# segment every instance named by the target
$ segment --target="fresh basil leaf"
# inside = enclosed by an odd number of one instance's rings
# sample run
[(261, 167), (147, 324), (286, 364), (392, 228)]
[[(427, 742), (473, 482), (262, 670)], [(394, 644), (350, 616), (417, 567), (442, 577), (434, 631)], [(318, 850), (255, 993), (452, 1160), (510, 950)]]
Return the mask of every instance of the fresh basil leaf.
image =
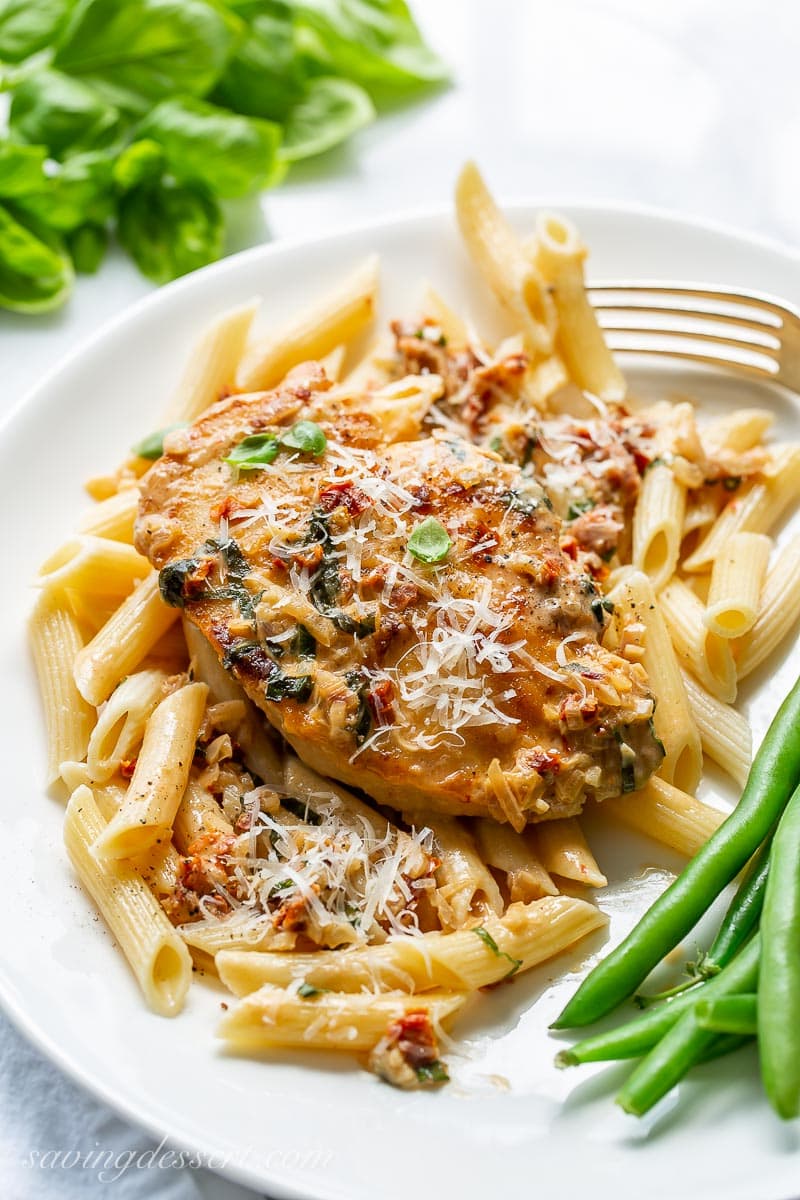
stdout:
[(92, 224), (82, 225), (67, 237), (67, 244), (76, 271), (83, 274), (93, 274), (97, 271), (105, 256), (108, 246), (108, 233), (104, 226)]
[(449, 1082), (449, 1074), (445, 1063), (437, 1059), (430, 1062), (420, 1064), (413, 1068), (419, 1082), (423, 1084), (436, 1084)]
[(181, 181), (202, 181), (223, 198), (238, 197), (276, 183), (282, 173), (276, 156), (281, 138), (280, 127), (273, 123), (236, 114), (194, 98), (186, 97), (162, 101), (150, 112), (139, 128), (140, 135), (156, 142), (162, 147), (170, 172)]
[(166, 435), (176, 429), (186, 427), (187, 422), (177, 422), (153, 432), (131, 447), (131, 452), (137, 456), (151, 461), (160, 458), (164, 453), (163, 441)]
[(114, 164), (113, 173), (115, 185), (123, 191), (127, 191), (138, 185), (148, 181), (158, 181), (163, 174), (165, 165), (164, 152), (157, 143), (149, 139), (142, 139), (134, 142), (124, 150)]
[(312, 998), (324, 993), (330, 992), (331, 989), (313, 986), (304, 980), (298, 988), (297, 993), (301, 998)]
[(307, 72), (305, 64), (296, 47), (293, 15), (290, 6), (280, 0), (233, 0), (231, 6), (246, 23), (246, 30), (216, 87), (213, 99), (240, 113), (284, 122), (293, 104), (300, 100), (305, 90)]
[(407, 544), (409, 552), (420, 561), (431, 564), (440, 562), (446, 557), (453, 544), (446, 529), (434, 517), (429, 517), (416, 526), (411, 535)]
[(518, 959), (501, 950), (492, 935), (482, 926), (472, 927), (472, 932), (481, 939), (494, 954), (496, 957), (506, 959), (511, 965), (509, 970), (503, 978), (507, 978), (513, 975), (519, 970), (522, 965), (522, 959)]
[(123, 124), (119, 111), (83, 82), (57, 71), (43, 69), (28, 77), (15, 90), (10, 107), (9, 126), (12, 135), (26, 142), (44, 144), (55, 159), (80, 150), (98, 150), (118, 142), (122, 134)]
[(42, 146), (26, 146), (7, 141), (0, 141), (0, 197), (6, 199), (21, 196), (41, 188), (44, 177), (44, 165), (46, 157), (46, 148)]
[(266, 698), (275, 701), (280, 701), (287, 698), (301, 702), (308, 700), (313, 689), (313, 678), (309, 675), (288, 676), (279, 674), (268, 681), (265, 689)]
[(200, 185), (178, 186), (164, 181), (140, 184), (122, 197), (119, 204), (117, 233), (121, 244), (131, 255), (144, 275), (158, 283), (164, 283), (205, 265), (220, 257), (223, 249), (224, 228), (220, 210), (212, 195)]
[(280, 437), (280, 442), (283, 447), (295, 450), (315, 456), (323, 454), (327, 445), (327, 439), (322, 429), (314, 422), (306, 420), (301, 420), (294, 425)]
[(152, 102), (179, 93), (205, 96), (221, 76), (243, 27), (231, 10), (204, 0), (80, 0), (53, 59), (56, 67), (93, 83), (112, 103), (132, 112), (145, 113)]
[(372, 121), (375, 116), (375, 110), (367, 91), (350, 81), (333, 77), (318, 77), (309, 82), (305, 93), (289, 112), (284, 131), (284, 141), (281, 151), (282, 157), (290, 162), (317, 155), (332, 148)]
[(7, 63), (18, 63), (53, 44), (73, 5), (73, 0), (0, 0), (0, 60)]
[(75, 155), (60, 164), (53, 173), (43, 178), (39, 190), (18, 197), (17, 205), (40, 222), (59, 232), (69, 232), (88, 222), (101, 226), (114, 212), (114, 199), (112, 185), (112, 163), (108, 155), (102, 152)]
[(298, 43), (307, 56), (321, 65), (325, 73), (340, 75), (371, 90), (385, 88), (406, 89), (447, 79), (448, 71), (442, 61), (425, 43), (404, 0), (310, 0), (295, 0), (294, 7)]
[(39, 228), (34, 224), (29, 225), (25, 219), (9, 209), (0, 206), (0, 306), (22, 313), (36, 313), (48, 311), (61, 305), (68, 297), (72, 287), (74, 276), (72, 265), (60, 242), (47, 231)]
[(250, 470), (259, 469), (272, 463), (278, 455), (279, 445), (277, 438), (272, 434), (259, 434), (246, 437), (233, 448), (230, 453), (223, 461), (242, 470)]

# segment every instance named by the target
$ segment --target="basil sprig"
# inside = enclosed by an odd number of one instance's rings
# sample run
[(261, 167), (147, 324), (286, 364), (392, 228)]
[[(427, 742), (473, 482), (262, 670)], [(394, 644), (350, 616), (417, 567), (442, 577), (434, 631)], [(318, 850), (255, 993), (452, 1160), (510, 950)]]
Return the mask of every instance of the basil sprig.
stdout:
[(411, 535), (408, 542), (408, 550), (419, 561), (429, 564), (441, 562), (448, 554), (453, 544), (447, 531), (441, 523), (433, 517), (429, 517), (416, 526)]

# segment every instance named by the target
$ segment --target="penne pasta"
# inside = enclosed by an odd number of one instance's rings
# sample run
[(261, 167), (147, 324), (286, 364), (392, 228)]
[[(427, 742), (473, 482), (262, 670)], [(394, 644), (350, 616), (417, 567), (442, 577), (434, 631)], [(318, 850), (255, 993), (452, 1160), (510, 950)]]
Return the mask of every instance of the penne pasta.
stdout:
[(497, 883), (486, 865), (481, 859), (474, 841), (464, 825), (457, 818), (438, 815), (427, 823), (433, 828), (438, 854), (441, 860), (435, 876), (437, 885), (432, 900), (443, 928), (447, 930), (460, 929), (471, 919), (488, 913), (501, 914), (503, 903)]
[(93, 506), (82, 518), (78, 527), (80, 533), (121, 542), (132, 545), (139, 497), (139, 488), (132, 486), (110, 495)]
[(167, 674), (156, 668), (129, 675), (114, 691), (100, 713), (89, 742), (87, 757), (88, 779), (94, 783), (105, 782), (117, 772), (124, 761), (133, 759), (143, 739), (147, 721), (157, 705), (165, 696), (167, 689)]
[(692, 715), (699, 731), (703, 751), (729, 774), (742, 788), (746, 782), (752, 759), (752, 734), (747, 720), (731, 706), (724, 703), (705, 689), (688, 671), (682, 670), (682, 676)]
[(203, 717), (208, 689), (203, 683), (191, 683), (177, 690), (161, 701), (148, 720), (141, 749), (126, 797), (119, 811), (111, 820), (94, 847), (95, 853), (104, 858), (123, 859), (140, 855), (162, 840), (169, 840), (173, 821), (186, 786), (194, 754), (196, 740)]
[(521, 330), (528, 348), (537, 355), (546, 356), (552, 353), (555, 322), (555, 307), (539, 273), (527, 256), (521, 243), (494, 202), (476, 166), (469, 162), (462, 170), (456, 185), (456, 212), (462, 235), (473, 260), (516, 329)]
[(729, 640), (711, 631), (704, 621), (705, 610), (701, 601), (682, 580), (675, 578), (659, 594), (658, 602), (665, 619), (675, 651), (681, 663), (718, 699), (727, 703), (734, 702), (736, 695), (736, 668)]
[(482, 858), (489, 866), (505, 874), (510, 900), (528, 902), (546, 895), (556, 895), (558, 890), (538, 857), (530, 831), (518, 833), (507, 825), (482, 818), (474, 821), (472, 827)]
[(595, 313), (586, 293), (583, 266), (587, 252), (574, 225), (564, 217), (551, 213), (541, 213), (537, 218), (534, 237), (533, 260), (545, 282), (551, 288), (557, 321), (557, 345), (565, 364), (568, 376), (577, 386), (590, 392), (607, 402), (620, 402), (627, 392), (625, 381), (606, 343)]
[(380, 995), (329, 993), (306, 997), (267, 985), (247, 996), (223, 1018), (218, 1027), (218, 1036), (233, 1046), (252, 1048), (287, 1047), (352, 1051), (372, 1049), (386, 1032), (389, 1025), (410, 1012), (426, 1011), (434, 1027), (447, 1022), (465, 1005), (467, 997), (460, 993), (435, 992), (422, 996), (410, 996), (399, 991)]
[(400, 989), (417, 992), (435, 988), (473, 991), (534, 967), (564, 951), (606, 924), (606, 915), (587, 901), (564, 896), (548, 896), (528, 904), (513, 903), (501, 919), (489, 915), (481, 925), (449, 933), (431, 932), (418, 937), (396, 936), (381, 945), (308, 953), (260, 953), (244, 950), (225, 950), (218, 953), (215, 960), (222, 982), (238, 996), (248, 995), (266, 984), (285, 988), (302, 981), (316, 988), (350, 992)]
[(90, 788), (81, 785), (72, 795), (65, 814), (64, 839), (68, 854), (79, 879), (91, 896), (127, 959), (149, 1006), (159, 1015), (174, 1016), (181, 1010), (191, 978), (192, 964), (188, 951), (149, 889), (132, 865), (99, 863), (92, 852), (92, 846), (104, 833), (105, 823)]
[(714, 561), (703, 622), (710, 632), (724, 638), (741, 637), (751, 629), (757, 617), (762, 585), (765, 575), (772, 545), (771, 539), (761, 534), (744, 532), (735, 534)]
[(58, 780), (62, 762), (82, 760), (85, 756), (96, 714), (76, 688), (73, 672), (74, 662), (83, 649), (83, 642), (76, 619), (57, 595), (46, 591), (38, 599), (29, 624), (29, 635), (43, 706), (47, 743), (46, 781), (48, 786)]
[(642, 790), (602, 802), (602, 810), (611, 814), (628, 826), (692, 858), (722, 823), (726, 815), (654, 775)]
[(183, 853), (188, 853), (190, 848), (200, 837), (207, 836), (213, 838), (220, 835), (229, 837), (233, 835), (233, 827), (225, 817), (220, 806), (211, 794), (194, 781), (190, 780), (180, 801), (173, 823), (173, 839), (178, 849)]
[(116, 610), (106, 623), (76, 657), (74, 670), (76, 687), (84, 699), (95, 705), (102, 703), (122, 679), (136, 668), (177, 619), (178, 611), (164, 604), (159, 593), (158, 573), (152, 570)]
[(378, 260), (374, 255), (337, 287), (281, 327), (248, 347), (239, 366), (236, 379), (237, 390), (246, 392), (273, 387), (295, 366), (304, 361), (322, 358), (340, 344), (347, 345), (368, 326), (374, 315), (378, 283)]
[(701, 432), (702, 441), (707, 453), (714, 456), (719, 455), (722, 451), (744, 452), (760, 444), (769, 432), (775, 422), (775, 414), (767, 410), (755, 408), (743, 408), (734, 410), (715, 420), (708, 423)]
[(150, 572), (151, 568), (147, 560), (130, 545), (121, 542), (86, 534), (71, 538), (43, 563), (36, 581), (37, 586), (55, 590), (73, 589), (93, 596), (122, 598), (128, 595), (136, 584)]
[(670, 467), (664, 464), (655, 463), (645, 471), (633, 518), (633, 565), (649, 577), (655, 590), (659, 591), (673, 575), (677, 565), (684, 526), (686, 498), (686, 489), (678, 480)]
[(764, 477), (743, 485), (723, 509), (699, 546), (681, 565), (689, 573), (708, 570), (716, 558), (725, 548), (734, 535), (742, 532), (769, 533), (780, 519), (789, 505), (800, 497), (800, 446), (787, 445), (776, 452), (772, 464), (765, 468)]
[(665, 756), (660, 769), (661, 776), (684, 791), (692, 792), (699, 782), (702, 766), (702, 752), (699, 734), (691, 713), (674, 647), (650, 580), (640, 572), (630, 572), (622, 578), (608, 594), (615, 607), (615, 627), (624, 640), (619, 653), (629, 653), (644, 666), (657, 702), (653, 719), (656, 732), (665, 749)]
[(795, 628), (800, 612), (800, 537), (795, 537), (779, 553), (765, 580), (760, 599), (760, 610), (755, 622), (748, 634), (736, 646), (738, 679), (744, 679), (765, 661), (777, 647)]
[(540, 822), (533, 831), (536, 846), (543, 865), (549, 873), (595, 888), (601, 888), (607, 885), (607, 878), (601, 871), (587, 843), (579, 822), (575, 817)]
[(193, 420), (213, 403), (235, 389), (236, 373), (245, 350), (248, 335), (258, 306), (258, 300), (251, 300), (224, 313), (211, 323), (191, 352), (184, 372), (164, 415), (164, 425)]

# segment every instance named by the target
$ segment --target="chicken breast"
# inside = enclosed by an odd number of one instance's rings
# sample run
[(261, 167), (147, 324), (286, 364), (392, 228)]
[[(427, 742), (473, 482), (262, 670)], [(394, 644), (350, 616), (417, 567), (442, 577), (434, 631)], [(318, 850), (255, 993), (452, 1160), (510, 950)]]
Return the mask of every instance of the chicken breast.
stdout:
[(540, 485), (494, 453), (441, 430), (421, 435), (425, 412), (442, 388), (434, 375), (377, 394), (353, 395), (331, 386), (318, 366), (305, 363), (274, 392), (231, 396), (215, 405), (190, 428), (167, 435), (164, 455), (144, 477), (135, 544), (159, 568), (162, 595), (200, 628), (223, 662), (296, 751), (312, 767), (404, 812), (484, 815), (514, 824), (576, 814), (588, 796), (600, 799), (643, 785), (664, 755), (651, 727), (654, 704), (643, 668), (605, 650), (599, 643), (608, 609), (590, 576), (559, 547), (560, 521)]

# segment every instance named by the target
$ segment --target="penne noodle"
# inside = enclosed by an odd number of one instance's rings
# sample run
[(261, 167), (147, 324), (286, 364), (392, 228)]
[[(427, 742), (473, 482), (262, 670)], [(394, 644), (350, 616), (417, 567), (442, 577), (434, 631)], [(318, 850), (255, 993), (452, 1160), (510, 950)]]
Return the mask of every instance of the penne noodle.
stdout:
[(577, 818), (563, 818), (538, 823), (532, 831), (542, 864), (549, 873), (595, 888), (601, 888), (607, 885), (607, 878), (601, 871), (589, 847)]
[(193, 683), (180, 688), (161, 701), (148, 720), (141, 749), (126, 797), (119, 811), (111, 820), (94, 847), (96, 853), (102, 858), (121, 859), (140, 855), (162, 840), (169, 840), (175, 815), (186, 786), (194, 754), (196, 740), (203, 717), (208, 690), (205, 684)]
[(674, 574), (678, 560), (684, 525), (686, 498), (686, 489), (676, 478), (671, 468), (665, 464), (655, 463), (645, 471), (633, 518), (633, 565), (650, 577), (655, 591), (660, 590)]
[(552, 353), (555, 321), (555, 308), (538, 271), (526, 255), (523, 246), (494, 202), (476, 166), (469, 162), (462, 170), (456, 185), (456, 212), (462, 235), (472, 259), (517, 330), (522, 332), (529, 349), (538, 355), (546, 356)]
[(699, 731), (703, 751), (729, 774), (742, 788), (746, 782), (752, 759), (752, 734), (748, 722), (740, 713), (711, 694), (687, 671), (681, 671), (692, 715)]
[(74, 661), (83, 649), (83, 641), (76, 620), (56, 594), (45, 592), (38, 599), (29, 624), (29, 636), (42, 699), (47, 741), (46, 780), (48, 787), (59, 778), (61, 764), (67, 761), (79, 761), (84, 758), (95, 721), (95, 713), (76, 688), (73, 672)]
[(119, 770), (122, 762), (133, 758), (144, 737), (146, 723), (155, 707), (166, 695), (167, 676), (162, 670), (150, 669), (128, 676), (114, 691), (100, 713), (89, 742), (87, 757), (88, 780), (94, 783), (106, 782)]
[(657, 776), (653, 776), (641, 790), (602, 802), (602, 810), (611, 814), (626, 825), (692, 858), (722, 823), (726, 814), (685, 793)]
[(76, 658), (74, 670), (76, 686), (81, 695), (92, 704), (98, 705), (107, 699), (120, 680), (133, 671), (177, 619), (178, 611), (166, 605), (160, 597), (157, 572), (153, 571), (131, 593)]
[(546, 284), (550, 286), (557, 317), (557, 344), (564, 361), (568, 375), (579, 388), (587, 390), (606, 402), (620, 402), (627, 392), (625, 381), (606, 343), (595, 313), (586, 293), (583, 266), (587, 252), (574, 225), (564, 217), (551, 213), (540, 213), (535, 228), (533, 259)]
[(755, 408), (735, 409), (724, 416), (708, 423), (701, 431), (701, 439), (707, 454), (711, 457), (717, 457), (722, 451), (744, 452), (762, 443), (774, 424), (775, 414), (767, 410)]
[(433, 992), (423, 996), (412, 996), (399, 992), (372, 994), (327, 993), (306, 997), (267, 985), (247, 996), (223, 1018), (218, 1027), (218, 1035), (233, 1046), (252, 1048), (285, 1047), (355, 1051), (372, 1049), (386, 1032), (388, 1026), (410, 1012), (427, 1011), (434, 1027), (449, 1021), (466, 1002), (467, 997), (460, 993)]
[(138, 487), (130, 487), (115, 493), (100, 501), (82, 517), (78, 527), (80, 533), (113, 540), (133, 545), (134, 525), (138, 507), (139, 491)]
[(704, 621), (705, 610), (701, 601), (682, 580), (674, 577), (659, 595), (658, 602), (666, 622), (675, 651), (681, 663), (719, 700), (730, 703), (736, 699), (736, 668), (729, 640), (711, 631)]
[(248, 347), (237, 371), (237, 390), (246, 392), (266, 389), (277, 385), (293, 367), (305, 361), (322, 358), (340, 344), (348, 344), (367, 327), (374, 315), (378, 284), (378, 258), (372, 256), (333, 290), (309, 306), (286, 324)]
[(773, 463), (765, 469), (764, 476), (742, 486), (724, 508), (700, 545), (682, 564), (684, 571), (691, 572), (708, 570), (716, 558), (725, 548), (735, 534), (743, 532), (769, 533), (780, 519), (790, 504), (800, 497), (800, 446), (788, 445), (775, 452)]
[(105, 823), (91, 790), (82, 785), (73, 794), (67, 806), (64, 827), (64, 840), (68, 854), (79, 879), (90, 895), (126, 957), (149, 1006), (159, 1015), (174, 1016), (181, 1010), (191, 980), (192, 964), (188, 951), (149, 889), (131, 864), (99, 863), (92, 852), (92, 846), (104, 833)]
[(285, 988), (302, 981), (313, 987), (345, 992), (404, 990), (418, 992), (437, 987), (469, 992), (533, 968), (557, 955), (606, 924), (606, 916), (587, 901), (564, 896), (548, 896), (528, 904), (512, 903), (502, 918), (488, 916), (481, 925), (449, 933), (431, 932), (418, 937), (394, 936), (381, 945), (305, 953), (260, 953), (247, 950), (221, 950), (216, 957), (217, 970), (224, 984), (238, 996), (248, 995), (266, 984)]
[(528, 902), (546, 895), (556, 895), (558, 890), (538, 857), (532, 838), (527, 831), (518, 833), (506, 825), (483, 818), (474, 821), (472, 827), (480, 853), (486, 864), (505, 874), (510, 900)]
[(763, 663), (786, 637), (795, 629), (800, 612), (800, 537), (795, 537), (779, 553), (765, 580), (760, 599), (760, 610), (753, 626), (747, 635), (736, 646), (738, 679), (743, 679)]
[(216, 401), (234, 390), (237, 370), (245, 350), (247, 339), (258, 304), (258, 300), (251, 300), (222, 314), (211, 323), (192, 350), (182, 377), (164, 415), (163, 424), (167, 426), (175, 423), (192, 421)]
[(426, 823), (433, 829), (438, 853), (441, 861), (435, 875), (437, 887), (431, 898), (444, 930), (460, 929), (471, 919), (491, 913), (498, 915), (502, 912), (503, 902), (497, 883), (486, 865), (481, 859), (474, 841), (467, 829), (457, 818), (437, 815)]
[(132, 545), (87, 534), (73, 536), (43, 563), (35, 584), (50, 590), (72, 589), (95, 596), (121, 598), (128, 595), (138, 581), (148, 574), (151, 568), (147, 560), (136, 551)]
[(233, 827), (224, 815), (220, 806), (211, 794), (194, 781), (190, 780), (180, 801), (173, 824), (173, 840), (178, 849), (183, 853), (188, 853), (192, 844), (205, 835), (213, 838), (220, 835), (229, 837), (233, 835)]
[(723, 638), (741, 637), (753, 627), (759, 610), (759, 600), (772, 545), (771, 539), (762, 534), (744, 532), (733, 535), (728, 544), (714, 560), (703, 622), (711, 632)]
[[(620, 578), (608, 597), (615, 605), (615, 628), (624, 640), (636, 637), (629, 651), (644, 667), (657, 702), (653, 719), (656, 733), (665, 748), (665, 756), (660, 769), (661, 776), (688, 793), (694, 791), (699, 781), (702, 767), (702, 752), (699, 734), (690, 710), (675, 650), (650, 580), (640, 572), (630, 572)], [(626, 653), (624, 645), (619, 653)]]

